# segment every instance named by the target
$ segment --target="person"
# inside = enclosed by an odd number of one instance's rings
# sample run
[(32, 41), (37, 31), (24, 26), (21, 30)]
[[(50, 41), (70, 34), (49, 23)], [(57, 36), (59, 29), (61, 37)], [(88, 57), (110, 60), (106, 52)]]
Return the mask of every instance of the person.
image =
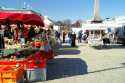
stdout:
[(82, 34), (83, 36), (82, 31), (83, 30), (79, 31), (78, 36), (78, 42), (81, 43), (82, 41)]
[(87, 38), (87, 34), (85, 32), (83, 35), (83, 39), (85, 42)]
[(4, 31), (2, 29), (0, 24), (0, 54), (5, 47), (4, 38)]
[(28, 40), (28, 36), (29, 26), (25, 26), (27, 25), (24, 26), (25, 30), (23, 30), (24, 40), (25, 38), (25, 42), (26, 44)]
[(5, 26), (4, 35), (4, 37), (7, 37), (8, 39), (12, 39), (13, 37), (14, 32), (13, 34), (11, 31), (11, 27), (7, 26)]
[(108, 37), (104, 37), (102, 38), (103, 42), (103, 46), (106, 47), (107, 44), (110, 44), (110, 41)]
[(28, 33), (28, 38), (31, 42), (32, 39), (35, 35), (35, 31), (33, 26), (31, 26)]
[(57, 40), (60, 40), (60, 32), (59, 31), (55, 31), (55, 33)]
[(17, 27), (14, 29), (14, 39), (16, 43), (19, 41), (19, 32), (18, 34), (19, 30)]
[(21, 46), (22, 48), (25, 44), (25, 38), (23, 32), (20, 32), (20, 40)]
[(63, 32), (63, 43), (65, 43), (66, 32)]
[(72, 32), (69, 32), (68, 35), (70, 45), (71, 47), (71, 42)]
[(76, 39), (76, 35), (74, 31), (71, 36), (71, 47), (75, 47), (76, 45), (76, 41), (75, 43)]

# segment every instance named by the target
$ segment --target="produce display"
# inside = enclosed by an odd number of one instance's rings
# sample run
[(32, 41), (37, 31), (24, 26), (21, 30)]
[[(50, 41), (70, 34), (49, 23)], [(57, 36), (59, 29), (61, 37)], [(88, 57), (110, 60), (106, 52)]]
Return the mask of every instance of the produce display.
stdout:
[[(54, 53), (50, 45), (47, 41), (39, 40), (36, 38), (37, 39), (33, 38), (35, 39), (31, 42), (29, 42), (25, 45), (26, 46), (22, 48), (17, 46), (20, 44), (16, 44), (10, 45), (10, 48), (8, 48), (4, 49), (4, 54), (0, 59), (0, 65), (8, 66), (15, 65), (15, 67), (21, 67), (19, 66), (23, 67), (24, 71), (30, 72), (28, 71), (34, 72), (30, 70), (32, 69), (36, 70), (34, 69), (39, 68), (41, 71), (38, 72), (42, 73), (40, 74), (45, 76), (42, 78), (46, 78), (46, 74), (47, 60), (55, 58), (54, 57)], [(19, 80), (15, 79), (10, 79), (10, 81), (13, 81), (15, 83)], [(26, 74), (30, 74), (28, 73), (23, 73), (23, 77)], [(1, 77), (0, 79), (5, 79)], [(31, 81), (31, 79), (27, 80), (30, 81)], [(26, 76), (25, 78), (27, 78)], [(2, 81), (1, 83), (3, 83)], [(21, 80), (21, 77), (20, 78)]]

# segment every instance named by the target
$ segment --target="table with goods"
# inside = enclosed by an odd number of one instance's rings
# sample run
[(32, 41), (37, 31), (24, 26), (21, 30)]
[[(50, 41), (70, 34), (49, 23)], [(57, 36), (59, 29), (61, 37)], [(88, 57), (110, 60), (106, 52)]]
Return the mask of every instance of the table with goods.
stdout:
[(10, 49), (9, 46), (6, 46), (9, 48), (7, 48), (3, 50), (3, 54), (1, 58), (0, 56), (0, 83), (24, 83), (24, 81), (37, 81), (46, 80), (46, 75), (47, 61), (54, 58), (54, 53), (52, 49), (51, 48), (49, 43), (38, 40), (36, 41), (36, 40), (29, 43), (22, 48), (21, 45), (18, 44), (10, 46)]

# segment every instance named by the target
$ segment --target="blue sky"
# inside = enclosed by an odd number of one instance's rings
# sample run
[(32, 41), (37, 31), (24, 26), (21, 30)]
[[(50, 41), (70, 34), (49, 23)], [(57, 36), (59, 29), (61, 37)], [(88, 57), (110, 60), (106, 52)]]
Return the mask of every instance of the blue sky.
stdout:
[[(24, 3), (25, 2), (31, 6), (32, 6), (32, 9), (39, 12), (44, 15), (49, 16), (51, 19), (56, 20), (60, 20), (69, 19), (74, 20), (81, 19), (83, 20), (92, 19), (93, 13), (93, 6), (94, 0), (0, 0), (0, 6), (2, 6), (14, 8), (22, 8)], [(125, 0), (100, 0), (100, 5), (101, 15), (103, 19), (107, 17), (111, 17), (125, 15)]]

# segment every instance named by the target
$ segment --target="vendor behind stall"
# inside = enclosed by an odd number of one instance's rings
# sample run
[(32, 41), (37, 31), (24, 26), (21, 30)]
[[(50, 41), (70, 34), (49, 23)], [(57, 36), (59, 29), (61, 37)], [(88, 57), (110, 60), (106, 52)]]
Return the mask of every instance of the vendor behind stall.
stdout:
[(35, 37), (36, 34), (33, 26), (31, 26), (28, 33), (28, 38), (30, 42), (34, 36)]
[(0, 55), (2, 51), (2, 49), (6, 48), (5, 47), (4, 40), (4, 32), (1, 27), (1, 24), (0, 26)]
[(9, 38), (7, 39), (12, 39), (13, 38), (13, 34), (15, 33), (12, 33), (11, 28), (8, 24), (7, 26), (6, 24), (4, 32), (4, 37)]

